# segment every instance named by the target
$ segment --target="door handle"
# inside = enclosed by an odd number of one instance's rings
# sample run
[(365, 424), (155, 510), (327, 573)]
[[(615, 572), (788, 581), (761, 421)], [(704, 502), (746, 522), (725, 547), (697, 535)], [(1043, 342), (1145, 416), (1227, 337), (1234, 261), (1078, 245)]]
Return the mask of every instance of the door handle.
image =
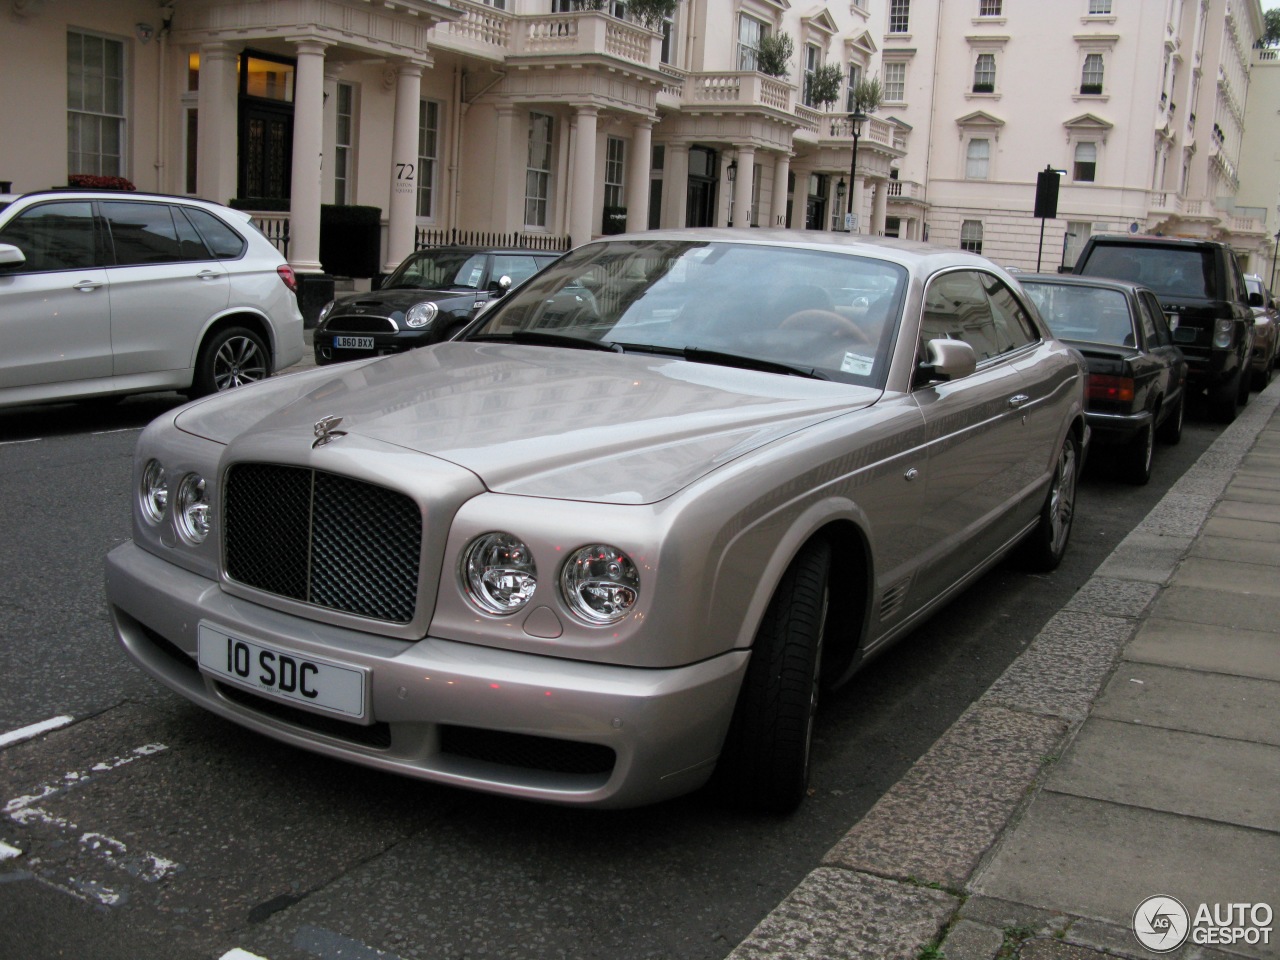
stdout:
[(73, 285), (73, 289), (83, 292), (91, 292), (104, 285), (102, 281), (81, 280)]
[(219, 279), (222, 275), (218, 272), (207, 270), (203, 270), (195, 276), (202, 281), (211, 281)]
[(1028, 402), (1030, 399), (1029, 395), (1021, 394), (1010, 397), (1008, 402), (1010, 407), (1017, 408)]

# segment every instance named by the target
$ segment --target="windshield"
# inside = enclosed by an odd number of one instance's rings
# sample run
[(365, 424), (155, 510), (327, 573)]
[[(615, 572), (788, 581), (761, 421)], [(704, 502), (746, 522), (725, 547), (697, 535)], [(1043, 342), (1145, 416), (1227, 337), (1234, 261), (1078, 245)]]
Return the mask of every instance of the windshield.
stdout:
[(1083, 286), (1024, 281), (1022, 285), (1053, 332), (1060, 339), (1128, 346), (1136, 345), (1133, 322), (1125, 295), (1121, 291)]
[(411, 256), (402, 263), (383, 285), (381, 289), (398, 288), (427, 289), (478, 289), (484, 278), (485, 254), (472, 251), (464, 251), (440, 249), (422, 251)]
[(1091, 275), (1108, 277), (1145, 285), (1161, 296), (1206, 299), (1216, 299), (1212, 251), (1194, 247), (1178, 248), (1170, 246), (1145, 246), (1137, 244), (1098, 244), (1086, 263), (1084, 272)]
[(466, 339), (509, 339), (519, 342), (668, 354), (694, 360), (882, 387), (907, 283), (905, 268), (889, 262), (846, 254), (788, 246), (669, 240), (598, 241), (570, 253), (496, 306)]

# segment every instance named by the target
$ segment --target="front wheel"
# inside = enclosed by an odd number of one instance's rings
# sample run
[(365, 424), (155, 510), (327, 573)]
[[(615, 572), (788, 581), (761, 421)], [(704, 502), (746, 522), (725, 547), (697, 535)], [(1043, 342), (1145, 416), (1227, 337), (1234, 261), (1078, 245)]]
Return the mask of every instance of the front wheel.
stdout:
[(820, 673), (828, 598), (829, 544), (821, 539), (810, 542), (794, 559), (775, 591), (756, 636), (729, 732), (714, 773), (713, 785), (720, 797), (732, 805), (761, 812), (787, 813), (795, 809), (806, 795), (810, 770), (810, 755), (820, 683)]
[(1033, 569), (1045, 572), (1057, 569), (1065, 554), (1073, 522), (1077, 477), (1080, 468), (1079, 445), (1074, 435), (1069, 432), (1063, 442), (1048, 492), (1043, 505), (1038, 523), (1024, 543), (1023, 554), (1025, 563)]
[(270, 374), (267, 345), (259, 334), (245, 327), (232, 327), (216, 332), (203, 346), (198, 356), (192, 388), (189, 392), (193, 398), (227, 390), (264, 379)]

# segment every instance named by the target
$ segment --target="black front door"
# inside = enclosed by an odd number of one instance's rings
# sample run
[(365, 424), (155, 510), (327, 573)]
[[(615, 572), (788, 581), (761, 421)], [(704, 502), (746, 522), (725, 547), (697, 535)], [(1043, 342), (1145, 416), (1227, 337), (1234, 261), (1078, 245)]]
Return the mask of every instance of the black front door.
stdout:
[(689, 153), (689, 166), (687, 198), (686, 226), (693, 227), (715, 226), (717, 191), (717, 152), (711, 149), (702, 147), (691, 147)]
[(293, 125), (292, 109), (283, 110), (278, 106), (242, 101), (240, 115), (238, 196), (243, 199), (287, 200), (291, 196), (290, 189)]

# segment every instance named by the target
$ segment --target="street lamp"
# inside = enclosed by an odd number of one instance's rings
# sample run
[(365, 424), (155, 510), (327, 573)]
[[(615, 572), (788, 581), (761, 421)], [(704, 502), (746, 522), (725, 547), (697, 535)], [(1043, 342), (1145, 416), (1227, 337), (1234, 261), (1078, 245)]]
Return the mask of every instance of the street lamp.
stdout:
[(1276, 280), (1277, 251), (1280, 251), (1280, 230), (1278, 230), (1275, 236), (1275, 244), (1273, 247), (1273, 260), (1271, 274), (1271, 281), (1269, 287), (1273, 292), (1275, 290)]
[(853, 144), (847, 207), (846, 208), (846, 220), (852, 230), (853, 201), (855, 192), (856, 172), (859, 139), (862, 131), (862, 125), (868, 118), (861, 108), (861, 104), (855, 102), (853, 112), (849, 115)]

